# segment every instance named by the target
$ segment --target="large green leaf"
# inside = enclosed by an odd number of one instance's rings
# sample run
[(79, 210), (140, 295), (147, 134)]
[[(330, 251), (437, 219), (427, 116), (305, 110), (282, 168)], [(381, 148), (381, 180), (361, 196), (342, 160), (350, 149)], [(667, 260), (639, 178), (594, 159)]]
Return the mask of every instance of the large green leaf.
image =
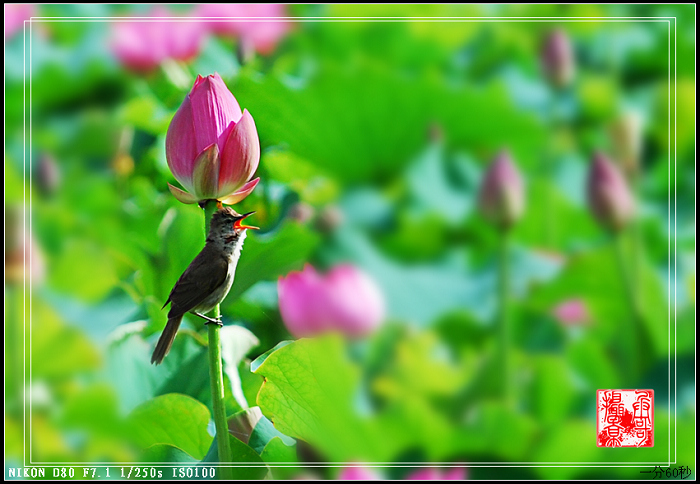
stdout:
[(155, 398), (140, 405), (132, 412), (128, 419), (129, 428), (135, 442), (143, 448), (147, 448), (157, 444), (168, 444), (178, 448), (197, 459), (202, 459), (207, 453), (213, 439), (207, 430), (210, 418), (210, 413), (206, 406), (190, 397), (179, 394), (167, 394)]
[(375, 455), (377, 442), (370, 438), (365, 423), (353, 412), (352, 405), (353, 396), (358, 380), (358, 370), (344, 358), (345, 350), (341, 339), (337, 336), (329, 336), (313, 339), (302, 339), (279, 348), (267, 355), (260, 365), (253, 364), (256, 373), (265, 377), (265, 381), (259, 392), (257, 402), (263, 412), (274, 424), (279, 431), (289, 436), (315, 444), (333, 460), (355, 459)]
[(276, 438), (282, 440), (285, 446), (290, 447), (294, 447), (295, 441), (280, 432), (275, 428), (270, 420), (263, 416), (258, 422), (250, 436), (249, 445), (255, 450), (262, 455), (263, 450), (267, 447), (271, 440)]
[(329, 63), (302, 89), (291, 88), (291, 83), (271, 76), (263, 78), (239, 77), (230, 86), (242, 106), (246, 106), (255, 118), (261, 138), (268, 144), (288, 145), (291, 151), (315, 164), (325, 171), (337, 175), (340, 181), (350, 183), (393, 176), (423, 145), (429, 120), (439, 122), (452, 140), (479, 150), (495, 150), (503, 145), (508, 145), (530, 164), (534, 161), (531, 154), (543, 139), (543, 130), (532, 118), (513, 107), (504, 90), (498, 87), (483, 88), (447, 87), (441, 81), (420, 77), (407, 77), (391, 69), (374, 64), (350, 68)]
[(197, 460), (186, 452), (179, 448), (169, 444), (155, 444), (147, 449), (142, 457), (142, 462), (163, 463), (171, 463), (192, 464), (198, 462)]

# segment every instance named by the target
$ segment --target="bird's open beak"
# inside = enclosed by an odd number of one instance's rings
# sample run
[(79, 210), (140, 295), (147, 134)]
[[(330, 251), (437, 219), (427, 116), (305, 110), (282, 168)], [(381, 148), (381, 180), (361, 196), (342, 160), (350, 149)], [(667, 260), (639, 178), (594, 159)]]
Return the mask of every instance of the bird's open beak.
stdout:
[(253, 211), (242, 215), (239, 219), (234, 222), (234, 228), (237, 229), (250, 229), (259, 230), (259, 227), (246, 225), (242, 223), (244, 219), (251, 215), (255, 213), (255, 211)]

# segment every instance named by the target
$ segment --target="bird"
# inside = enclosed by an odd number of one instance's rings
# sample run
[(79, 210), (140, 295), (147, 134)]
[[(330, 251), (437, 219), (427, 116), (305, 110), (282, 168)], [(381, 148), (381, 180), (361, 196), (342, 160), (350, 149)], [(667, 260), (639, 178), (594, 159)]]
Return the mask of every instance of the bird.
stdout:
[(205, 245), (176, 282), (163, 307), (171, 304), (168, 314), (168, 321), (156, 345), (150, 363), (159, 365), (169, 352), (184, 315), (189, 312), (206, 320), (206, 324), (214, 324), (223, 325), (221, 320), (204, 316), (223, 300), (231, 289), (234, 279), (237, 264), (248, 229), (258, 229), (258, 227), (243, 225), (243, 220), (256, 212), (249, 212), (241, 215), (229, 207), (223, 207), (213, 214)]

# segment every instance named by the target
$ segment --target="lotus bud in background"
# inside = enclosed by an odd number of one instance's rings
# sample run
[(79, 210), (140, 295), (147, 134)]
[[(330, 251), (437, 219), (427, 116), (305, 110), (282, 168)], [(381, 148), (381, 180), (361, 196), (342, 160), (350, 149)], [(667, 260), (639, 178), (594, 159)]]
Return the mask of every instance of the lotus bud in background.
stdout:
[(482, 182), (479, 199), (480, 210), (488, 220), (502, 230), (508, 230), (522, 215), (524, 208), (524, 192), (522, 179), (508, 151), (502, 150), (497, 156), (487, 170)]
[(427, 132), (427, 136), (430, 143), (436, 144), (440, 144), (444, 142), (445, 136), (445, 131), (443, 127), (440, 123), (436, 122), (431, 122), (428, 126)]
[(246, 54), (246, 60), (250, 58), (251, 51), (264, 55), (268, 55), (272, 53), (279, 42), (289, 31), (292, 24), (284, 19), (274, 19), (287, 16), (286, 6), (281, 4), (203, 4), (197, 8), (197, 17), (209, 17), (208, 28), (213, 32), (219, 35), (232, 37), (237, 39), (244, 45), (243, 50)]
[(44, 257), (38, 245), (28, 231), (28, 221), (20, 206), (6, 206), (5, 211), (5, 280), (7, 284), (22, 284), (25, 280), (33, 286), (38, 286), (44, 281), (45, 273)]
[(163, 5), (153, 8), (149, 16), (153, 17), (153, 21), (143, 20), (112, 22), (111, 47), (118, 60), (129, 69), (141, 72), (146, 72), (156, 68), (167, 59), (187, 61), (195, 57), (199, 52), (205, 31), (202, 27), (201, 22), (189, 21), (158, 20), (164, 17), (174, 17)]
[(622, 168), (628, 179), (632, 179), (638, 174), (642, 149), (642, 120), (640, 115), (635, 112), (626, 112), (613, 123), (610, 128), (610, 134), (612, 143), (613, 155), (617, 161), (621, 164)]
[(315, 213), (314, 208), (310, 205), (304, 202), (300, 202), (291, 206), (287, 214), (288, 218), (297, 222), (303, 224), (307, 222), (312, 219)]
[(600, 224), (612, 232), (617, 232), (623, 228), (633, 216), (634, 210), (634, 202), (626, 181), (617, 166), (610, 161), (608, 157), (600, 152), (596, 152), (593, 157), (588, 179), (588, 199), (590, 208)]
[(25, 20), (29, 20), (33, 16), (37, 16), (36, 8), (37, 6), (33, 4), (5, 4), (4, 9), (5, 21), (4, 19), (5, 33), (5, 38), (6, 40), (23, 29)]
[(337, 227), (341, 225), (344, 220), (344, 215), (340, 208), (334, 205), (327, 205), (322, 209), (316, 222), (316, 226), (319, 231), (325, 233), (332, 233)]
[(545, 38), (541, 54), (541, 61), (545, 75), (549, 81), (554, 87), (561, 88), (566, 87), (572, 82), (575, 72), (574, 52), (568, 35), (562, 29), (557, 29), (548, 33)]
[(380, 473), (378, 473), (376, 469), (372, 468), (356, 466), (348, 466), (343, 468), (342, 468), (338, 476), (338, 480), (342, 481), (353, 480), (384, 480)]
[(362, 337), (374, 332), (385, 319), (385, 304), (383, 295), (375, 282), (367, 275), (351, 265), (345, 264), (335, 267), (325, 275), (319, 274), (311, 265), (306, 265), (303, 271), (290, 273), (285, 277), (280, 277), (278, 281), (278, 292), (280, 313), (285, 324), (290, 333), (297, 338), (317, 335), (327, 332), (335, 331), (351, 337)]
[(61, 181), (61, 176), (58, 165), (54, 157), (47, 153), (45, 153), (40, 156), (37, 168), (37, 179), (39, 188), (43, 194), (49, 196), (54, 194), (59, 188)]
[(571, 299), (560, 302), (552, 310), (552, 314), (558, 321), (566, 326), (572, 326), (584, 324), (590, 322), (590, 317), (588, 309), (584, 301), (580, 299)]
[(406, 477), (407, 480), (463, 480), (467, 479), (467, 473), (465, 468), (460, 468), (457, 467), (453, 468), (442, 469), (434, 468), (424, 468), (413, 472)]
[(181, 189), (169, 184), (170, 191), (180, 202), (190, 204), (215, 199), (230, 205), (240, 202), (251, 193), (259, 181), (259, 177), (251, 180), (258, 166), (260, 157), (260, 144), (254, 120), (247, 110), (242, 111), (238, 103), (219, 75), (215, 74), (206, 77), (198, 76), (192, 88), (173, 118), (166, 134), (166, 156), (168, 165), (174, 176), (186, 190)]

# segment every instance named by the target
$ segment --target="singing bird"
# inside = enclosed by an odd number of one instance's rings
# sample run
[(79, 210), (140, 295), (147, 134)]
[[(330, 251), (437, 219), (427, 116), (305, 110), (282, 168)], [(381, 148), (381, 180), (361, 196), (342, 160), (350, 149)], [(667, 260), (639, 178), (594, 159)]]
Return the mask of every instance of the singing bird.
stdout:
[(177, 281), (163, 307), (171, 304), (166, 325), (152, 355), (151, 363), (160, 364), (170, 350), (176, 334), (185, 313), (190, 312), (206, 320), (208, 325), (212, 323), (222, 325), (222, 321), (204, 316), (225, 298), (233, 284), (236, 266), (240, 256), (247, 229), (258, 229), (258, 227), (249, 226), (242, 223), (252, 212), (241, 215), (228, 207), (221, 208), (213, 215), (205, 246), (188, 267)]

